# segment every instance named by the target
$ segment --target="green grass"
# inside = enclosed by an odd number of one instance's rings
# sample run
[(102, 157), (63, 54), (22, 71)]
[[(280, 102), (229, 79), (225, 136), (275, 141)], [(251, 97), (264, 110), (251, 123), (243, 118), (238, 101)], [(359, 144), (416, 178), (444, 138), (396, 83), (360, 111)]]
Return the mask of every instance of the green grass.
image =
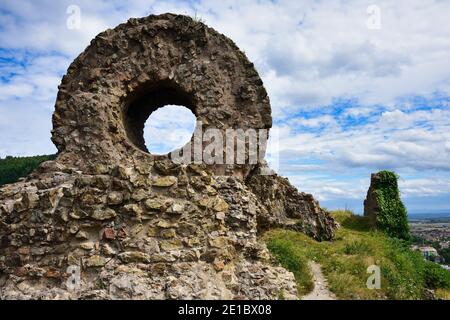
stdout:
[[(420, 253), (411, 251), (407, 242), (388, 237), (385, 233), (371, 229), (365, 218), (353, 215), (351, 211), (336, 211), (332, 213), (342, 227), (337, 230), (335, 240), (318, 242), (301, 233), (287, 230), (271, 230), (264, 237), (269, 249), (284, 267), (293, 272), (299, 286), (299, 294), (303, 295), (313, 288), (310, 272), (307, 267), (307, 260), (313, 260), (321, 264), (323, 272), (329, 283), (329, 288), (339, 299), (422, 299), (425, 288), (438, 289), (439, 296), (447, 297), (450, 287), (450, 273), (436, 265), (425, 261)], [(380, 267), (381, 273), (381, 289), (368, 290), (366, 283), (369, 276), (367, 268), (374, 264)]]
[(308, 264), (308, 260), (302, 255), (302, 251), (289, 241), (285, 241), (284, 239), (280, 239), (276, 241), (269, 241), (268, 248), (283, 266), (294, 274), (296, 280), (298, 292), (299, 295), (303, 295), (309, 292), (313, 289), (314, 285), (312, 280), (312, 276), (309, 269)]
[(43, 156), (21, 157), (11, 157), (9, 156), (3, 159), (0, 159), (0, 186), (11, 183), (17, 182), (19, 178), (27, 176), (29, 174), (39, 166), (39, 164), (45, 161), (56, 159), (56, 155), (45, 155)]

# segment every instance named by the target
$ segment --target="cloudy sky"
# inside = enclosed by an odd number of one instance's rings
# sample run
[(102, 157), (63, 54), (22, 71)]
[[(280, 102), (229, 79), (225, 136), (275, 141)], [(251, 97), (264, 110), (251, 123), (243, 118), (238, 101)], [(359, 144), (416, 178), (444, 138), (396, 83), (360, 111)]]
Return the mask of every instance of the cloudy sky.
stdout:
[[(351, 208), (360, 213), (371, 173), (381, 169), (393, 169), (399, 174), (402, 194), (410, 213), (450, 212), (450, 23), (450, 1), (439, 0), (353, 1), (252, 1), (248, 0), (192, 1), (105, 1), (1, 0), (0, 5), (0, 156), (47, 154), (57, 151), (50, 141), (51, 119), (58, 85), (69, 64), (89, 43), (96, 34), (125, 21), (130, 17), (139, 17), (154, 13), (174, 12), (196, 16), (215, 29), (233, 39), (257, 67), (271, 98), (275, 128), (279, 131), (280, 173), (287, 176), (300, 190), (313, 193), (326, 208)], [(165, 143), (176, 143), (191, 132), (192, 125), (187, 114), (183, 123), (174, 123), (171, 114), (178, 111), (173, 106), (167, 113), (152, 114), (153, 122), (167, 120), (167, 125), (149, 125), (145, 136), (150, 137), (158, 129), (168, 133), (168, 141), (155, 140), (154, 147), (163, 149)], [(80, 25), (72, 19), (80, 10)]]

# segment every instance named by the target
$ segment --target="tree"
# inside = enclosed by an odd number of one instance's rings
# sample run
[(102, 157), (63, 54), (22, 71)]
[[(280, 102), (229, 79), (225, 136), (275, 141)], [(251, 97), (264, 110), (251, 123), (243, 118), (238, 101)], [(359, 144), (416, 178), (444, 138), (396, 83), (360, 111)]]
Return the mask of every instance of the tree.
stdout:
[(5, 184), (17, 182), (19, 178), (27, 176), (29, 174), (39, 166), (42, 162), (55, 159), (57, 155), (42, 155), (44, 156), (21, 157), (17, 157), (7, 156), (3, 159), (0, 159), (0, 186)]

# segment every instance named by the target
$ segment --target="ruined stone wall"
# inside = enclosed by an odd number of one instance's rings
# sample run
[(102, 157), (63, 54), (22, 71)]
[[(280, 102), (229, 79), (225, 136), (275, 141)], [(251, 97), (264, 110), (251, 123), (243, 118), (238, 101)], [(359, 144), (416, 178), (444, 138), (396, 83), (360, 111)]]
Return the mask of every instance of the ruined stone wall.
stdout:
[(111, 166), (118, 162), (134, 164), (143, 163), (150, 167), (153, 157), (147, 153), (143, 139), (144, 124), (150, 114), (158, 108), (168, 104), (181, 104), (189, 108), (203, 125), (203, 129), (212, 128), (223, 130), (230, 128), (269, 129), (272, 124), (269, 99), (260, 78), (253, 65), (231, 40), (204, 25), (185, 16), (167, 14), (139, 19), (130, 19), (127, 23), (101, 33), (92, 41), (90, 45), (70, 66), (60, 85), (53, 117), (54, 126), (52, 139), (61, 153), (59, 161), (93, 173), (98, 173), (98, 165)]
[(395, 172), (385, 170), (371, 175), (371, 183), (364, 204), (364, 215), (366, 216), (373, 226), (385, 232), (390, 236), (406, 240), (410, 239), (409, 227), (406, 208), (400, 198), (400, 191), (398, 185), (398, 176)]
[(220, 298), (275, 299), (282, 295), (287, 298), (296, 298), (296, 286), (292, 273), (276, 265), (258, 236), (268, 228), (287, 227), (303, 231), (319, 240), (328, 240), (332, 238), (336, 224), (311, 196), (299, 192), (284, 179), (275, 175), (261, 176), (259, 171), (266, 168), (264, 163), (223, 166), (200, 164), (176, 164), (167, 156), (156, 157), (147, 152), (142, 136), (143, 125), (150, 114), (159, 107), (171, 103), (185, 104), (206, 127), (267, 129), (271, 127), (270, 103), (261, 80), (253, 66), (231, 40), (189, 17), (170, 14), (134, 19), (98, 35), (89, 46), (70, 66), (60, 85), (53, 120), (53, 139), (59, 151), (57, 159), (42, 164), (39, 169), (23, 181), (0, 188), (0, 299), (16, 298), (147, 299), (215, 299)]
[(369, 220), (370, 224), (374, 227), (376, 227), (377, 221), (377, 217), (379, 213), (379, 208), (377, 198), (375, 192), (375, 186), (380, 178), (374, 173), (372, 174), (371, 175), (371, 180), (369, 188), (367, 193), (366, 198), (364, 201), (364, 216)]

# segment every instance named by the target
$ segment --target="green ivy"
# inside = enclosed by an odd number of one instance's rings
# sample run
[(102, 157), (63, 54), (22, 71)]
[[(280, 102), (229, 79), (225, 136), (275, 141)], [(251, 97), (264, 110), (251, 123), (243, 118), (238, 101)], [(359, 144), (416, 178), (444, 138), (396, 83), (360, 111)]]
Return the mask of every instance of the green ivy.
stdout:
[(398, 186), (398, 177), (394, 172), (388, 171), (381, 171), (377, 174), (379, 178), (374, 187), (379, 209), (377, 220), (377, 226), (384, 231), (390, 236), (405, 240), (410, 240), (410, 235), (406, 209), (400, 198), (400, 194)]

